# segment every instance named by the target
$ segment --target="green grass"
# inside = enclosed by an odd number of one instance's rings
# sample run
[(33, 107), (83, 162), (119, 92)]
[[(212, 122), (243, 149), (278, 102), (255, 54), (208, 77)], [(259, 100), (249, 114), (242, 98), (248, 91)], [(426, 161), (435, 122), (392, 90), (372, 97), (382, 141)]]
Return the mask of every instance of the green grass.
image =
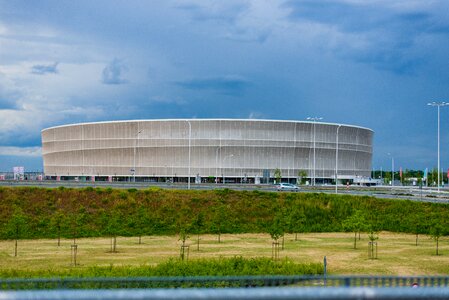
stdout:
[(249, 258), (235, 257), (234, 258), (202, 259), (184, 261), (177, 259), (172, 259), (154, 266), (149, 265), (133, 266), (116, 266), (112, 265), (108, 266), (93, 266), (84, 268), (36, 269), (4, 270), (0, 271), (0, 278), (38, 278), (61, 277), (59, 278), (74, 277), (78, 278), (87, 277), (144, 277), (161, 276), (165, 277), (174, 276), (231, 276), (254, 275), (315, 275), (324, 273), (322, 264), (302, 264), (294, 263), (287, 259), (277, 262), (267, 258)]

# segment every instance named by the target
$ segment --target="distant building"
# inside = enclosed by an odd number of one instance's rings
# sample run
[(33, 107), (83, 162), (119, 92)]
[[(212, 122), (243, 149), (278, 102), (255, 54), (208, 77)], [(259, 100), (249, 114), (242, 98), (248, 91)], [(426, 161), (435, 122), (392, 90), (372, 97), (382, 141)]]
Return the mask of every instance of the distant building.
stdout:
[(42, 147), (45, 176), (58, 180), (127, 181), (164, 181), (187, 182), (188, 177), (193, 182), (248, 182), (255, 183), (273, 181), (275, 169), (280, 169), (282, 181), (296, 182), (299, 171), (305, 171), (305, 176), (309, 181), (314, 179), (318, 183), (328, 183), (335, 179), (336, 167), (336, 159), (338, 155), (338, 179), (351, 182), (356, 178), (371, 177), (373, 131), (366, 128), (348, 125), (318, 122), (270, 120), (206, 119), (168, 119), (166, 120), (138, 120), (86, 123), (57, 126), (42, 130)]

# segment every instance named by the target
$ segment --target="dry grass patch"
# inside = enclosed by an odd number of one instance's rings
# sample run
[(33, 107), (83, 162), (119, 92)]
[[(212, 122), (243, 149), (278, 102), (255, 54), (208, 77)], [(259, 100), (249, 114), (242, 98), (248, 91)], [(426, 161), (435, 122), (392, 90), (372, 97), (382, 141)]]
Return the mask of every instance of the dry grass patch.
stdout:
[[(299, 234), (296, 242), (294, 233), (285, 236), (285, 249), (280, 251), (280, 259), (286, 258), (299, 263), (322, 263), (325, 255), (327, 257), (328, 271), (333, 274), (410, 275), (426, 275), (449, 274), (449, 247), (446, 239), (440, 240), (440, 251), (442, 255), (435, 256), (435, 242), (426, 236), (420, 236), (418, 246), (415, 246), (415, 235), (380, 232), (378, 242), (378, 259), (368, 259), (368, 234), (361, 234), (362, 239), (357, 241), (357, 249), (353, 249), (353, 233), (315, 233)], [(85, 268), (95, 266), (124, 265), (136, 266), (157, 264), (172, 258), (178, 258), (181, 244), (178, 236), (144, 236), (140, 245), (137, 237), (117, 237), (117, 253), (110, 253), (110, 238), (95, 238), (77, 239), (78, 253), (77, 259), (80, 264), (77, 268)], [(0, 241), (0, 270), (31, 270), (68, 269), (72, 268), (70, 246), (73, 240), (61, 240), (61, 247), (57, 247), (57, 240), (20, 240), (18, 248), (18, 257), (13, 257), (14, 241)], [(197, 235), (192, 235), (189, 239), (189, 259), (229, 257), (240, 256), (247, 258), (256, 257), (272, 257), (271, 240), (268, 234), (223, 234), (219, 243), (216, 235), (200, 235), (200, 251), (197, 251)]]

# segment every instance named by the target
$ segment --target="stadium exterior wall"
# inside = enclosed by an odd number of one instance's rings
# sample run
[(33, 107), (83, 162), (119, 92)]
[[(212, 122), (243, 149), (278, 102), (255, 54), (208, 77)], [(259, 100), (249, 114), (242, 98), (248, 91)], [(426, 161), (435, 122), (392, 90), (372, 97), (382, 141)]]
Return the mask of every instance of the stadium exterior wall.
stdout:
[(212, 179), (240, 182), (248, 180), (252, 182), (269, 174), (272, 179), (275, 169), (280, 169), (283, 179), (296, 180), (299, 171), (304, 170), (309, 178), (315, 177), (317, 181), (335, 178), (336, 158), (338, 154), (338, 179), (352, 179), (362, 177), (370, 177), (372, 161), (372, 147), (373, 131), (362, 127), (340, 124), (300, 121), (213, 119), (174, 119), (172, 120), (140, 120), (85, 123), (53, 127), (42, 130), (42, 147), (45, 175), (49, 177), (79, 178), (83, 179), (102, 180), (106, 178), (117, 180), (155, 180), (161, 178), (187, 181), (188, 177), (199, 179)]

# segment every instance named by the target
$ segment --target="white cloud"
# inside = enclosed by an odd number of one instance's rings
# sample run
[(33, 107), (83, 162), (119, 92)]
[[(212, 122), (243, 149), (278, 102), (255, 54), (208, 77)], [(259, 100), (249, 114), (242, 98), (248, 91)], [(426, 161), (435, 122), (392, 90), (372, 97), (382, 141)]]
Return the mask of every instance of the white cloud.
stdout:
[[(42, 64), (42, 62), (28, 61), (19, 64), (0, 66), (1, 76), (1, 85), (9, 94), (14, 96), (15, 105), (0, 110), (0, 139), (3, 145), (23, 144), (27, 138), (39, 136), (40, 130), (48, 125), (60, 123), (74, 118), (83, 120), (100, 116), (104, 114), (98, 99), (100, 94), (104, 92), (105, 98), (112, 93), (100, 89), (102, 85), (100, 81), (102, 64), (58, 64), (58, 74), (50, 73), (45, 76), (36, 76), (30, 72), (30, 68), (34, 65)], [(79, 97), (78, 101), (73, 100)]]
[(4, 25), (0, 23), (0, 36), (2, 35), (6, 35), (8, 31), (7, 30), (6, 26), (4, 26)]
[(35, 157), (41, 157), (42, 155), (42, 148), (40, 147), (8, 147), (0, 146), (0, 155), (16, 156)]
[(249, 119), (263, 119), (267, 116), (265, 114), (260, 112), (254, 111), (253, 111), (249, 113), (248, 118)]
[(124, 84), (128, 82), (127, 80), (123, 78), (123, 73), (128, 70), (128, 67), (120, 60), (115, 58), (115, 59), (111, 62), (103, 69), (102, 74), (102, 82), (105, 84), (111, 84), (113, 85)]
[(191, 16), (194, 20), (203, 21), (215, 21), (228, 23), (232, 23), (236, 21), (239, 17), (247, 11), (248, 7), (248, 1), (234, 1), (230, 0), (226, 1), (213, 1), (209, 2), (192, 0), (187, 3), (182, 1), (177, 7), (189, 12)]

